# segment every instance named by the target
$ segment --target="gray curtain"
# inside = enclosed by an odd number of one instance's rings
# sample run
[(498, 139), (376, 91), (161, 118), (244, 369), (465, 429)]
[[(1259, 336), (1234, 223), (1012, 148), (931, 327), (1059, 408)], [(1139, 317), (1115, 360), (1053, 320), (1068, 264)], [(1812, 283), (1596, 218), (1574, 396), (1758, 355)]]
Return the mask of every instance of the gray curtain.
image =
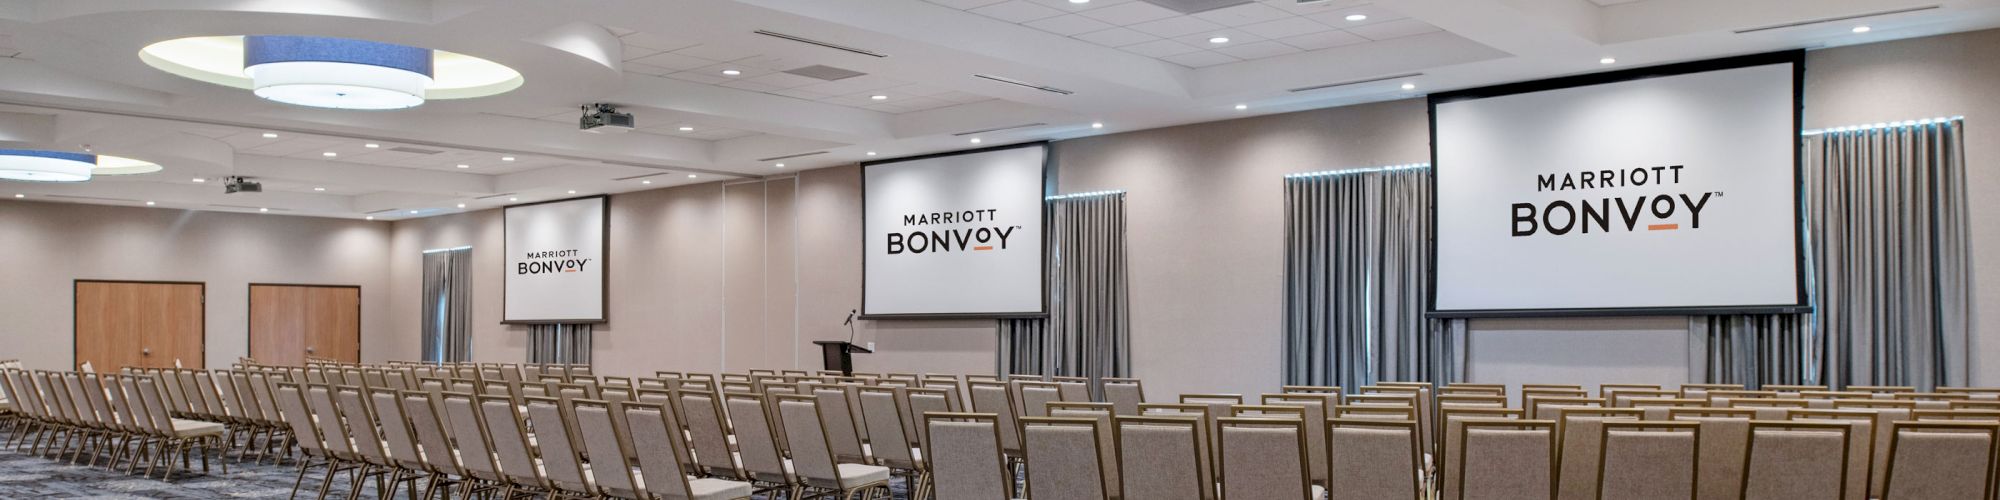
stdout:
[(1466, 332), (1464, 322), (1427, 319), (1423, 314), (1429, 299), (1429, 224), (1431, 171), (1426, 165), (1298, 175), (1285, 178), (1285, 379), (1288, 384), (1331, 385), (1354, 388), (1385, 380), (1449, 383), (1462, 380), (1465, 363)]
[(529, 344), (527, 364), (591, 364), (591, 348), (592, 324), (535, 324), (529, 326)]
[(1049, 199), (1044, 222), (1049, 240), (1048, 255), (1049, 315), (1045, 318), (1000, 320), (998, 368), (1005, 373), (1101, 378), (1129, 376), (1131, 370), (1125, 242), (1124, 192), (1085, 195)]
[(1801, 385), (1821, 383), (1816, 364), (1815, 345), (1811, 314), (1747, 314), (1734, 315), (1691, 316), (1689, 326), (1691, 351), (1689, 372), (1693, 383), (1738, 383), (1755, 390), (1765, 384)]
[(1816, 136), (1807, 152), (1815, 154), (1806, 179), (1816, 295), (1818, 340), (1825, 383), (1837, 388), (1849, 385), (1911, 385), (1926, 390), (1942, 385), (1966, 385), (1969, 357), (1968, 340), (1972, 316), (1972, 269), (1961, 119), (1950, 119), (1859, 130), (1832, 131)]
[(470, 247), (428, 251), (424, 253), (423, 289), (422, 360), (432, 362), (458, 362), (469, 361), (469, 343), (467, 335), (471, 290)]

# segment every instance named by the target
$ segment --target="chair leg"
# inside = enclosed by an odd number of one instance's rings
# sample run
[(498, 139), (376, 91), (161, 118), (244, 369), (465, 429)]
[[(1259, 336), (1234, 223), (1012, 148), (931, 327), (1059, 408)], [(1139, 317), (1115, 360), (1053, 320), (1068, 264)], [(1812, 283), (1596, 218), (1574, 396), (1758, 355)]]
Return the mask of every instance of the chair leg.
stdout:
[(300, 488), (302, 486), (305, 475), (311, 464), (309, 460), (301, 460), (299, 466), (299, 470), (291, 496), (288, 497), (288, 500), (295, 499)]

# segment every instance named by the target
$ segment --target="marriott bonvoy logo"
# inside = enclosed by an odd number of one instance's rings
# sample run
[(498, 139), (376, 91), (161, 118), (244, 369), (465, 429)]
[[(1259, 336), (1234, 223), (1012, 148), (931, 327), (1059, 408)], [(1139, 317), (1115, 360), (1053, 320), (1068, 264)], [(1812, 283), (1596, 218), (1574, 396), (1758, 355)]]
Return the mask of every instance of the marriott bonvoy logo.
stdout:
[(886, 234), (888, 255), (954, 252), (981, 252), (1009, 249), (1010, 238), (1023, 227), (1019, 225), (1003, 226), (994, 224), (999, 218), (999, 209), (979, 209), (973, 210), (903, 214), (902, 226), (907, 232), (890, 232)]
[[(1525, 202), (1511, 204), (1512, 237), (1527, 237), (1545, 233), (1551, 236), (1597, 233), (1681, 230), (1683, 220), (1689, 230), (1701, 228), (1703, 211), (1711, 199), (1723, 197), (1722, 191), (1692, 193), (1670, 192), (1623, 196), (1551, 201), (1541, 205)], [(1591, 170), (1536, 175), (1536, 192), (1550, 192), (1658, 186), (1669, 189), (1680, 184), (1685, 165), (1670, 165), (1614, 170)]]
[(579, 254), (579, 250), (573, 249), (525, 252), (525, 260), (517, 263), (517, 275), (571, 272), (581, 272), (594, 259), (582, 258), (574, 258)]

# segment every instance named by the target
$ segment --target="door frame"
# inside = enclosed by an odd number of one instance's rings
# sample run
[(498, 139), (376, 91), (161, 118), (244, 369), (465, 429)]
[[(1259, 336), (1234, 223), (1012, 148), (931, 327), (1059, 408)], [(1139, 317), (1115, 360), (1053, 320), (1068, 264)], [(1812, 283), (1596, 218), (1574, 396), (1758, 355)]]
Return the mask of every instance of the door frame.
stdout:
[(171, 285), (195, 285), (200, 287), (201, 293), (201, 344), (202, 366), (206, 367), (207, 342), (206, 297), (206, 282), (194, 281), (148, 280), (81, 279), (74, 279), (72, 285), (72, 362), (68, 365), (75, 370), (79, 365), (79, 320), (80, 310), (77, 306), (80, 298), (80, 285), (86, 283), (158, 284)]
[(363, 324), (362, 285), (356, 285), (259, 282), (251, 282), (246, 285), (245, 312), (246, 357), (255, 352), (254, 347), (255, 336), (253, 331), (254, 321), (251, 316), (254, 307), (252, 290), (258, 286), (304, 287), (313, 288), (351, 288), (356, 290), (357, 297), (356, 318), (356, 349), (355, 353), (356, 363), (360, 362), (362, 351), (363, 334), (364, 329)]

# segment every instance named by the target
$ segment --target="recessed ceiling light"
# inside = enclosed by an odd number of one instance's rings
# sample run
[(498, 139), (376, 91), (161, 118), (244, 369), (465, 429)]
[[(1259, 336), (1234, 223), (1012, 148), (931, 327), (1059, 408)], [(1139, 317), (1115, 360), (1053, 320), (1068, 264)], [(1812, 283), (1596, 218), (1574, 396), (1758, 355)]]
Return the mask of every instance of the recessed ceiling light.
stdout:
[(337, 153), (335, 152), (327, 151), (329, 152), (324, 152), (323, 151), (322, 156), (327, 157), (337, 157)]
[(463, 203), (460, 203), (455, 206), (458, 208), (464, 208), (467, 206)]
[(459, 164), (455, 167), (461, 169), (469, 169), (470, 167), (469, 165), (465, 164)]
[(1246, 105), (1248, 104), (1238, 104), (1234, 106), (1234, 109), (1239, 110), (1246, 110), (1248, 106)]
[(16, 198), (24, 198), (27, 196), (24, 194), (20, 194), (18, 193), (13, 196)]
[(1350, 21), (1362, 21), (1368, 19), (1368, 16), (1364, 14), (1352, 14), (1345, 16), (1345, 20)]
[(367, 216), (366, 215), (365, 220), (369, 220), (371, 221), (375, 219), (374, 216)]
[(515, 161), (515, 157), (509, 156), (505, 156), (501, 158), (502, 161), (506, 161), (508, 162)]
[(868, 151), (864, 154), (867, 156), (875, 156), (878, 154), (874, 151)]
[(578, 192), (575, 190), (568, 190), (567, 193), (570, 194), (575, 194)]
[(695, 127), (687, 126), (682, 126), (677, 129), (680, 131), (686, 132), (693, 131)]
[(314, 191), (325, 191), (326, 189), (327, 188), (321, 187), (316, 187), (315, 186)]
[(1222, 44), (1227, 43), (1231, 40), (1227, 37), (1223, 36), (1216, 36), (1208, 39), (1208, 42), (1212, 44)]
[(1854, 27), (1851, 31), (1854, 33), (1866, 33), (1873, 30), (1872, 28), (1864, 25), (1865, 26), (1858, 26)]
[(783, 163), (776, 163), (775, 166), (777, 168), (784, 168), (786, 165)]
[(156, 202), (152, 201), (147, 201), (146, 200), (145, 205), (150, 206), (154, 206)]
[(267, 208), (259, 208), (259, 211), (262, 212), (267, 212), (270, 210)]
[(649, 180), (642, 180), (641, 183), (643, 184), (650, 185), (652, 182)]
[(419, 212), (416, 210), (411, 210), (410, 209), (409, 214), (416, 214)]
[(262, 134), (263, 139), (264, 138), (277, 138), (279, 134), (266, 132)]
[(1093, 122), (1090, 126), (1094, 129), (1099, 129), (1103, 128), (1104, 125), (1100, 122)]
[(970, 143), (975, 144), (979, 144), (982, 142), (982, 138), (975, 137), (970, 139)]
[(1405, 83), (1401, 85), (1401, 90), (1414, 90), (1417, 86), (1413, 83)]
[(511, 202), (518, 201), (518, 198), (516, 197), (510, 197), (509, 200)]
[(1613, 64), (1617, 62), (1615, 58), (1609, 57), (1604, 57), (1599, 60), (1600, 64), (1607, 65)]
[(687, 178), (697, 178), (697, 174), (688, 174)]
[(195, 183), (205, 183), (207, 179), (203, 178), (194, 178), (190, 180)]
[(870, 98), (873, 100), (884, 100), (888, 99), (888, 95), (881, 95), (872, 95)]
[(728, 76), (737, 76), (741, 74), (741, 70), (731, 69), (724, 69), (721, 73)]
[(1090, 2), (1092, 0), (1069, 0), (1070, 3), (1075, 4), (1085, 4)]
[(365, 143), (364, 147), (372, 149), (379, 148), (380, 146), (379, 144), (375, 143)]

